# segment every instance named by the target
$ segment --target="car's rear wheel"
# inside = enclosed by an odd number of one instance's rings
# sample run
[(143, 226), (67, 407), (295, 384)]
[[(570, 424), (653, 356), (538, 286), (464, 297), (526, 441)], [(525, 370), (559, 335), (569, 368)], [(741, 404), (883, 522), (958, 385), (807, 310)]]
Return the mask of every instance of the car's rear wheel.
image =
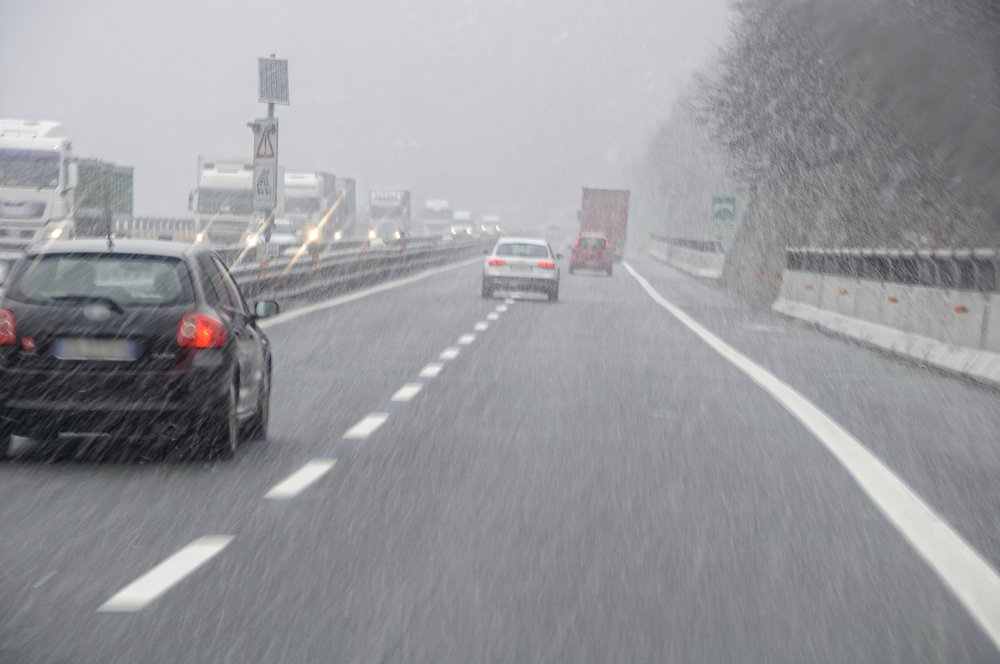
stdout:
[(553, 290), (549, 290), (548, 297), (549, 301), (558, 301), (559, 295), (559, 288), (558, 283)]
[(491, 298), (493, 294), (492, 287), (488, 283), (484, 278), (482, 286), (482, 298)]
[(613, 266), (609, 266), (607, 269), (607, 274), (608, 276), (612, 276), (613, 270)]
[(269, 411), (271, 376), (270, 366), (268, 367), (263, 375), (257, 407), (253, 415), (249, 421), (245, 426), (245, 433), (241, 438), (247, 441), (266, 440), (269, 420)]
[(205, 418), (200, 424), (197, 437), (204, 457), (208, 459), (230, 459), (234, 457), (238, 443), (239, 430), (236, 413), (238, 389), (235, 379), (230, 379), (228, 389), (228, 396), (212, 410), (205, 414)]
[(568, 269), (569, 274), (574, 274), (574, 268), (571, 264)]

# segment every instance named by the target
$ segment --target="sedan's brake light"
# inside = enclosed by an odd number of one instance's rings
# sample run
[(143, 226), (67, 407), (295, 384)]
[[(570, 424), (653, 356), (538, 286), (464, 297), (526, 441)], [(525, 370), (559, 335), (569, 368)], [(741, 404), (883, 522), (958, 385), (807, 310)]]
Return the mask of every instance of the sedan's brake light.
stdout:
[(556, 265), (552, 262), (538, 262), (538, 267), (545, 269), (554, 269)]
[(14, 314), (10, 310), (0, 309), (0, 345), (12, 345), (16, 344), (17, 338), (16, 326)]
[(608, 240), (606, 240), (605, 243), (606, 248), (609, 248), (610, 246), (610, 244)]
[(490, 265), (498, 266), (502, 266), (506, 265), (506, 263), (503, 259), (492, 258), (488, 261)]
[(193, 348), (211, 348), (224, 346), (226, 334), (225, 329), (221, 322), (204, 314), (192, 313), (182, 317), (178, 327), (177, 336), (177, 342), (179, 346)]

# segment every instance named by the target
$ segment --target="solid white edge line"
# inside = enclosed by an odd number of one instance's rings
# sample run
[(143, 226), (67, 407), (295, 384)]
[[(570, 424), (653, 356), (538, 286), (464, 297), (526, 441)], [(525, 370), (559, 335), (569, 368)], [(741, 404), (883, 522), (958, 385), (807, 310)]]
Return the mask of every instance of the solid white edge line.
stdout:
[(283, 499), (292, 498), (296, 496), (332, 469), (336, 462), (336, 459), (314, 459), (309, 461), (296, 471), (274, 486), (265, 494), (264, 499)]
[(879, 509), (897, 528), (962, 603), (995, 645), (1000, 649), (1000, 577), (987, 561), (891, 470), (849, 433), (816, 406), (784, 382), (731, 347), (684, 312), (661, 297), (650, 284), (627, 263), (623, 262), (624, 266), (653, 299), (714, 349), (768, 392), (808, 429), (840, 462)]
[(100, 612), (132, 612), (140, 610), (162, 595), (221, 551), (232, 541), (233, 536), (208, 536), (195, 540), (172, 555), (114, 595), (96, 610)]
[(343, 435), (343, 438), (350, 439), (362, 439), (366, 438), (384, 423), (389, 417), (389, 413), (371, 413), (353, 426)]
[(262, 328), (266, 328), (283, 323), (300, 316), (317, 311), (334, 307), (366, 297), (381, 292), (409, 284), (428, 277), (475, 263), (481, 261), (481, 256), (445, 266), (431, 269), (403, 278), (386, 282), (325, 301), (310, 305), (269, 318), (258, 321), (257, 325)]
[(392, 396), (391, 401), (396, 402), (408, 402), (421, 391), (423, 384), (419, 383), (407, 383), (402, 387)]
[(429, 363), (420, 371), (419, 376), (423, 378), (433, 378), (437, 376), (441, 371), (443, 369), (443, 365), (439, 363)]

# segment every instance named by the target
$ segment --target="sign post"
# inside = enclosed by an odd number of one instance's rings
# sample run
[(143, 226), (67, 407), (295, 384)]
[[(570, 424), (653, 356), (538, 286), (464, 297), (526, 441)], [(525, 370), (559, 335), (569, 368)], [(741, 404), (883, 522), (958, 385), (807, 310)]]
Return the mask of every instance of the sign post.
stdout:
[(268, 58), (258, 58), (258, 102), (269, 104), (267, 118), (260, 118), (248, 123), (254, 134), (254, 169), (252, 187), (252, 207), (255, 212), (261, 212), (263, 215), (265, 239), (270, 237), (269, 219), (278, 205), (278, 191), (283, 183), (279, 183), (278, 150), (278, 121), (274, 116), (274, 104), (289, 105), (288, 72), (288, 61), (276, 59), (274, 53)]
[(736, 197), (721, 197), (715, 196), (712, 200), (712, 210), (713, 232), (720, 240), (724, 238), (734, 236), (736, 232)]

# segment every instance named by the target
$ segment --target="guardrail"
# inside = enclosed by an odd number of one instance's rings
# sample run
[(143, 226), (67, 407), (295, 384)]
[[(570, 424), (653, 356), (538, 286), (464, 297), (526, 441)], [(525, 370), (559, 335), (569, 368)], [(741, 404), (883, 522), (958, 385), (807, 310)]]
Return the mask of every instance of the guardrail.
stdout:
[(241, 287), (247, 299), (293, 299), (307, 297), (319, 291), (327, 292), (347, 290), (401, 275), (413, 270), (473, 257), (496, 241), (492, 238), (473, 238), (466, 241), (447, 241), (422, 238), (372, 247), (363, 245), (324, 254), (302, 254), (298, 256), (267, 259), (251, 262), (243, 261), (231, 267), (230, 271)]
[(997, 284), (999, 254), (995, 249), (923, 250), (787, 248), (786, 253), (787, 268), (781, 276), (781, 292), (772, 309), (861, 342), (967, 378), (1000, 387), (1000, 299)]
[(943, 250), (842, 249), (788, 248), (786, 252), (787, 267), (793, 270), (875, 281), (984, 292), (997, 292), (1000, 257), (998, 250), (989, 248)]
[(725, 258), (721, 243), (713, 240), (698, 240), (655, 235), (650, 235), (651, 244), (647, 251), (650, 255), (694, 276), (712, 279), (717, 279), (721, 277)]

